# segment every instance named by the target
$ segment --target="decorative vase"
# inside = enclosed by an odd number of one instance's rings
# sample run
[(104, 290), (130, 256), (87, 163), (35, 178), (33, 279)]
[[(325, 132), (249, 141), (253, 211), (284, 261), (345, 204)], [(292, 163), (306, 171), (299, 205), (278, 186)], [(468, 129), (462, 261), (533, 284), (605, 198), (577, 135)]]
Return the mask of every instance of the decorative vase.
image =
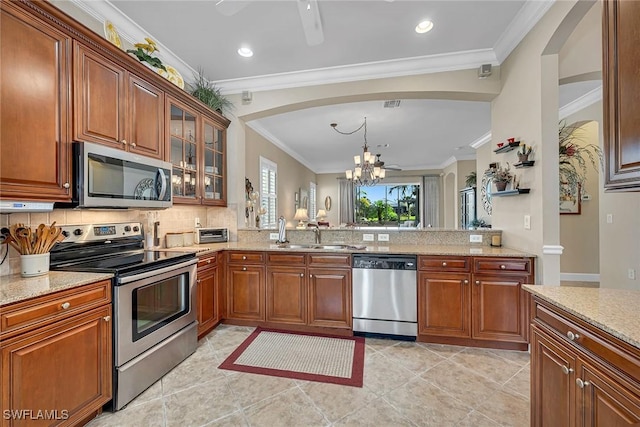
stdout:
[(497, 191), (503, 191), (506, 189), (507, 183), (506, 181), (499, 181), (495, 183), (496, 185)]
[(523, 163), (528, 161), (528, 154), (518, 154), (518, 158), (520, 163)]

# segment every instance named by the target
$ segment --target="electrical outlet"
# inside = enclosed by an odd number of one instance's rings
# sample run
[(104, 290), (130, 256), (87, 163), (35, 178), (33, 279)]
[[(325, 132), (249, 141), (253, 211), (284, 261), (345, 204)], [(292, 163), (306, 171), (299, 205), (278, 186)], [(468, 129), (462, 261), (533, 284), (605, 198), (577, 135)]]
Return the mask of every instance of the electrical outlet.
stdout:
[(389, 241), (389, 234), (378, 234), (377, 237), (378, 241)]
[(196, 228), (201, 226), (200, 222), (200, 218), (199, 217), (195, 217), (194, 225)]
[(607, 214), (606, 217), (606, 221), (608, 224), (612, 224), (613, 222), (613, 214)]
[(628, 279), (633, 280), (637, 279), (636, 278), (636, 274), (635, 270), (630, 268), (629, 270), (628, 268)]
[(524, 215), (524, 229), (529, 230), (531, 229), (531, 219), (530, 215)]
[(367, 233), (363, 234), (363, 241), (374, 241), (374, 235), (372, 234)]
[(472, 234), (471, 236), (470, 234), (470, 242), (473, 243), (482, 243), (482, 235), (476, 235)]
[(269, 239), (272, 240), (278, 240), (279, 236), (279, 234), (277, 233), (270, 233), (269, 235)]

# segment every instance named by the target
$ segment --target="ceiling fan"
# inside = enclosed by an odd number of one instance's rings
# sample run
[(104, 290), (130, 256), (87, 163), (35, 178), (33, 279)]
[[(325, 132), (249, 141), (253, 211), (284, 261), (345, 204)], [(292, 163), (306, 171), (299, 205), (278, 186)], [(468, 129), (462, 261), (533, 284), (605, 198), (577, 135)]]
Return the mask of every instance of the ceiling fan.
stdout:
[[(323, 29), (317, 0), (296, 0), (297, 6), (306, 40), (309, 46), (321, 45), (324, 41)], [(232, 16), (253, 2), (252, 1), (218, 0), (216, 7), (219, 12), (225, 16)]]
[(397, 165), (393, 165), (385, 166), (385, 162), (380, 160), (380, 158), (381, 154), (377, 153), (378, 154), (375, 154), (376, 159), (375, 157), (374, 167), (384, 167), (384, 169), (392, 171), (402, 171), (402, 169)]

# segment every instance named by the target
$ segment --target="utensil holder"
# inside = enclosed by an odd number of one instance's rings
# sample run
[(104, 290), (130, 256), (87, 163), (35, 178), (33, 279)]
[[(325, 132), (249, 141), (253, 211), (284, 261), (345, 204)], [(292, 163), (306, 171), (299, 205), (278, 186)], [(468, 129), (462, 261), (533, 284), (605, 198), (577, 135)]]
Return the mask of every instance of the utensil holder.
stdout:
[(21, 267), (21, 277), (31, 277), (43, 275), (49, 273), (50, 257), (50, 253), (40, 254), (20, 255)]

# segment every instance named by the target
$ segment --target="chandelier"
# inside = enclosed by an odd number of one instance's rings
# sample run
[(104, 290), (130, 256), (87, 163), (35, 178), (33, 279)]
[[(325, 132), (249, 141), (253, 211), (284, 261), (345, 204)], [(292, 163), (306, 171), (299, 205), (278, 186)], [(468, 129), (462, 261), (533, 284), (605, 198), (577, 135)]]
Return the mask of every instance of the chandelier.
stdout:
[(372, 186), (378, 184), (381, 180), (385, 178), (386, 172), (384, 166), (384, 162), (380, 160), (380, 154), (373, 155), (368, 151), (367, 138), (367, 122), (365, 117), (362, 125), (353, 131), (349, 132), (343, 132), (337, 129), (337, 123), (331, 123), (330, 126), (337, 132), (344, 135), (350, 135), (355, 133), (364, 128), (364, 139), (363, 152), (362, 156), (358, 155), (354, 156), (355, 167), (345, 171), (346, 178), (353, 181), (356, 185), (365, 186)]

